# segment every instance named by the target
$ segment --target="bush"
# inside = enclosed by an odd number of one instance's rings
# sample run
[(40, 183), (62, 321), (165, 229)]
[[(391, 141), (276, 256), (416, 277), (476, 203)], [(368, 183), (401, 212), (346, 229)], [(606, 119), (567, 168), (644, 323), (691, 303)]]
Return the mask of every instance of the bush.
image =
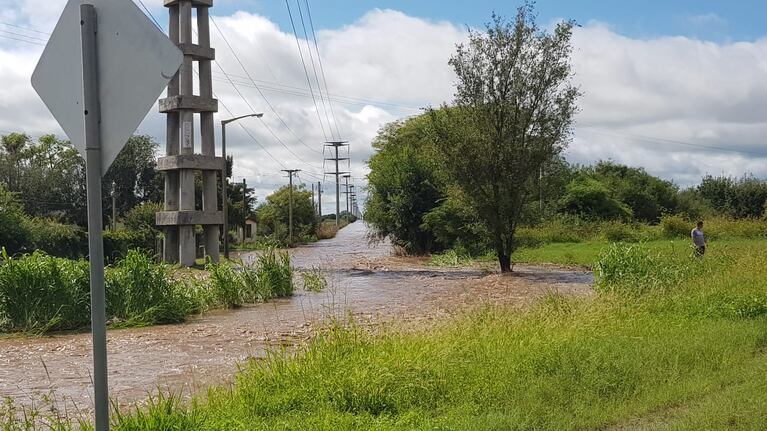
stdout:
[(618, 222), (607, 222), (602, 227), (602, 232), (606, 240), (610, 242), (619, 242), (634, 243), (640, 241), (640, 237), (637, 227), (631, 225)]
[(88, 255), (88, 249), (87, 234), (83, 229), (73, 225), (65, 225), (49, 219), (37, 218), (26, 221), (30, 234), (30, 247), (34, 250), (41, 250), (48, 254), (59, 257), (72, 258), (77, 259)]
[(22, 205), (19, 203), (14, 194), (6, 190), (0, 184), (0, 247), (4, 247), (11, 255), (21, 251), (28, 244), (31, 234), (26, 223), (27, 219), (23, 211)]
[(664, 237), (669, 239), (682, 238), (689, 238), (694, 223), (693, 223), (681, 216), (677, 215), (668, 215), (663, 217), (662, 218), (660, 224), (661, 228), (661, 232)]
[(278, 252), (270, 248), (260, 254), (255, 262), (251, 264), (246, 264), (239, 262), (237, 266), (229, 262), (213, 263), (208, 263), (206, 268), (210, 273), (210, 295), (213, 305), (221, 305), (229, 307), (237, 307), (247, 302), (263, 302), (276, 297), (285, 297), (293, 295), (293, 271), (291, 266), (289, 254), (285, 252)]
[(320, 292), (326, 288), (328, 284), (327, 280), (322, 272), (319, 268), (311, 268), (313, 269), (302, 271), (301, 274), (303, 282), (303, 289), (306, 291), (316, 292)]
[(153, 255), (155, 254), (156, 242), (157, 237), (154, 231), (148, 230), (133, 231), (121, 230), (115, 231), (104, 231), (103, 235), (104, 245), (104, 254), (107, 262), (113, 262), (127, 256), (129, 250), (138, 249), (146, 253)]
[(212, 297), (217, 304), (232, 308), (240, 306), (243, 302), (244, 286), (242, 275), (230, 262), (225, 261), (217, 264), (209, 263), (205, 267), (210, 274), (210, 286), (212, 293)]
[(127, 230), (138, 231), (157, 231), (155, 220), (156, 220), (156, 213), (163, 210), (163, 203), (146, 202), (136, 206), (127, 212), (124, 216), (124, 224)]

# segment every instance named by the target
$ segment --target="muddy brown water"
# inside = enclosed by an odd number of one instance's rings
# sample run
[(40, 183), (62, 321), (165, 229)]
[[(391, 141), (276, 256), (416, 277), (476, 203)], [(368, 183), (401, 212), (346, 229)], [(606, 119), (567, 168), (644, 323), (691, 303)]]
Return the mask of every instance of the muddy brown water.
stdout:
[[(385, 243), (370, 245), (365, 238), (365, 226), (360, 222), (341, 230), (336, 238), (291, 250), (292, 260), (296, 268), (319, 268), (328, 275), (329, 286), (321, 293), (298, 291), (292, 298), (230, 310), (219, 310), (191, 319), (185, 324), (129, 329), (109, 330), (108, 337), (110, 395), (122, 404), (140, 403), (157, 390), (168, 390), (187, 395), (208, 385), (228, 381), (236, 370), (236, 365), (252, 357), (264, 357), (269, 350), (298, 343), (307, 338), (315, 328), (333, 317), (345, 319), (352, 316), (361, 321), (372, 322), (390, 321), (413, 326), (448, 315), (468, 304), (483, 300), (522, 304), (553, 290), (569, 294), (584, 295), (590, 293), (591, 273), (528, 266), (516, 267), (513, 280), (481, 269), (444, 269), (425, 266), (423, 260), (392, 257), (391, 247)], [(30, 338), (13, 337), (0, 339), (0, 398), (10, 397), (22, 404), (36, 403), (52, 393), (58, 408), (87, 415), (91, 412), (91, 342), (89, 332)], [(254, 253), (244, 253), (237, 257), (247, 261), (254, 258)]]

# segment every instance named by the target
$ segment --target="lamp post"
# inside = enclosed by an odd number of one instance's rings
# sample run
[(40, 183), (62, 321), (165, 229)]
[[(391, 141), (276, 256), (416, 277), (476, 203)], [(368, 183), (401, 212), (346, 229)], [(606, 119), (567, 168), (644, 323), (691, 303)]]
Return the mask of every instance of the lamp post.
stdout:
[[(229, 248), (228, 225), (228, 179), (226, 169), (227, 165), (226, 144), (226, 125), (230, 123), (241, 119), (253, 117), (261, 118), (263, 116), (262, 112), (257, 114), (250, 114), (224, 120), (221, 121), (222, 145), (222, 150), (223, 164), (222, 168), (223, 196), (223, 216), (224, 246), (224, 255), (226, 259), (229, 259)], [(246, 192), (243, 189), (243, 194)]]

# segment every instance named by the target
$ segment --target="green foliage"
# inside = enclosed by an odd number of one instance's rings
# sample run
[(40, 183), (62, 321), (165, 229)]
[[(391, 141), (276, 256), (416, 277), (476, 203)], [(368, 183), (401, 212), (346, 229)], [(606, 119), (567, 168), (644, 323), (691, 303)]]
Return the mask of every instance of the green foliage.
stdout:
[(265, 292), (269, 292), (270, 297), (287, 297), (292, 295), (294, 290), (293, 279), (293, 269), (290, 260), (290, 255), (286, 252), (280, 252), (274, 249), (269, 249), (259, 255), (257, 259), (255, 267), (256, 271), (256, 280), (260, 291)]
[(304, 270), (300, 272), (302, 278), (303, 284), (303, 288), (305, 291), (316, 292), (321, 292), (327, 287), (328, 283), (326, 278), (324, 274), (320, 269), (316, 267), (308, 270)]
[(152, 137), (145, 135), (137, 135), (131, 137), (112, 163), (102, 179), (102, 197), (105, 214), (111, 217), (112, 207), (112, 185), (115, 184), (118, 217), (142, 203), (147, 202), (159, 202), (163, 200), (164, 177), (156, 171), (156, 164), (155, 155), (158, 144)]
[(83, 260), (75, 261), (51, 257), (42, 252), (38, 252), (15, 259), (10, 257), (4, 250), (0, 261), (0, 331), (40, 331), (70, 329), (87, 325), (90, 321), (89, 264)]
[(152, 256), (136, 250), (130, 250), (124, 259), (119, 260), (115, 266), (106, 272), (107, 314), (129, 326), (175, 323), (183, 322), (187, 315), (198, 309), (193, 298), (189, 296), (182, 282), (171, 280), (168, 265), (154, 263)]
[(566, 192), (561, 201), (561, 206), (564, 212), (584, 217), (590, 217), (604, 219), (616, 219), (627, 220), (632, 217), (632, 209), (612, 196), (607, 186), (598, 180), (587, 176), (582, 176), (577, 178), (567, 185)]
[(88, 254), (87, 234), (85, 230), (75, 225), (70, 225), (62, 224), (50, 219), (34, 218), (25, 222), (30, 233), (29, 246), (32, 250), (40, 250), (52, 256), (63, 257), (75, 259), (83, 257)]
[[(765, 242), (742, 248), (730, 259), (715, 257), (699, 271), (688, 273), (660, 289), (615, 289), (585, 299), (550, 295), (528, 309), (489, 306), (416, 331), (332, 326), (298, 352), (278, 352), (265, 359), (252, 360), (242, 367), (234, 383), (208, 390), (189, 402), (166, 396), (132, 412), (116, 414), (115, 431), (145, 431), (158, 429), (213, 430), (329, 429), (338, 430), (375, 429), (579, 430), (621, 428), (654, 429), (659, 422), (665, 428), (678, 430), (761, 429), (767, 418), (767, 398), (763, 389), (765, 338)], [(672, 272), (685, 261), (653, 261), (657, 255), (638, 252), (636, 246), (612, 246), (614, 258), (636, 267), (629, 272), (653, 283), (668, 277), (653, 275), (652, 262), (661, 274)]]
[(112, 262), (127, 256), (128, 252), (133, 249), (138, 249), (150, 254), (155, 254), (156, 243), (157, 235), (154, 230), (141, 230), (137, 231), (123, 230), (115, 231), (103, 231), (104, 251), (105, 258), (107, 262)]
[(140, 231), (158, 231), (155, 220), (156, 218), (156, 213), (163, 210), (163, 204), (152, 202), (146, 202), (138, 205), (126, 212), (123, 218), (123, 222), (127, 230)]
[[(290, 187), (285, 185), (266, 198), (266, 203), (257, 208), (257, 215), (259, 223), (259, 228), (262, 234), (271, 236), (283, 244), (287, 244), (289, 231), (288, 226), (289, 221)], [(292, 192), (293, 210), (294, 241), (313, 237), (316, 233), (317, 225), (317, 219), (312, 202), (312, 192), (306, 190), (304, 185), (294, 187)]]
[(767, 203), (767, 182), (750, 175), (745, 175), (739, 179), (728, 177), (714, 177), (709, 175), (703, 178), (696, 191), (719, 215), (725, 214), (735, 218), (757, 218), (763, 216), (765, 203)]
[(437, 156), (433, 144), (435, 137), (428, 116), (420, 116), (389, 124), (381, 129), (373, 142), (373, 146), (377, 151), (368, 161), (371, 171), (368, 177), (368, 196), (365, 218), (371, 229), (374, 238), (379, 239), (390, 237), (393, 243), (414, 254), (423, 254), (443, 249), (448, 245), (438, 241), (428, 224), (424, 224), (424, 217), (437, 207), (446, 194), (446, 184), (444, 176), (438, 167)]
[(240, 306), (245, 303), (265, 302), (272, 298), (287, 297), (293, 295), (293, 271), (288, 253), (270, 248), (260, 253), (254, 263), (246, 264), (239, 261), (236, 265), (230, 262), (223, 262), (216, 264), (208, 262), (206, 268), (210, 273), (210, 283), (209, 290), (211, 303), (232, 308)]
[(515, 246), (514, 237), (525, 207), (531, 199), (529, 191), (545, 165), (555, 159), (568, 144), (579, 91), (572, 83), (573, 75), (570, 58), (573, 21), (559, 21), (552, 32), (538, 27), (532, 2), (527, 2), (517, 10), (516, 19), (512, 22), (494, 14), (484, 33), (470, 31), (468, 44), (459, 44), (449, 63), (457, 75), (456, 93), (453, 107), (430, 112), (437, 136), (435, 143), (448, 178), (468, 196), (470, 205), (489, 232), (503, 272), (511, 270), (510, 258)]
[(27, 219), (24, 213), (21, 205), (15, 196), (0, 184), (0, 247), (4, 247), (12, 254), (19, 252), (28, 244), (32, 233), (26, 223)]
[(660, 225), (662, 233), (664, 237), (669, 239), (682, 238), (688, 238), (691, 236), (691, 232), (694, 227), (694, 222), (692, 222), (679, 215), (670, 215), (662, 217)]

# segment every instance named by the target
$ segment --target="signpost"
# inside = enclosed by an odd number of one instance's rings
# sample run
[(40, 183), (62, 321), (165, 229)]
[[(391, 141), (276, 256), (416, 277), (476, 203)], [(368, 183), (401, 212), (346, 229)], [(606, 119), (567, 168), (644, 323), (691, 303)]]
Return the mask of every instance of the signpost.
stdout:
[(91, 321), (93, 344), (95, 421), (97, 431), (107, 431), (109, 426), (108, 414), (109, 404), (108, 393), (103, 243), (102, 228), (101, 178), (180, 66), (184, 55), (166, 36), (153, 25), (131, 0), (69, 0), (32, 76), (32, 85), (74, 145), (86, 159), (91, 303)]

